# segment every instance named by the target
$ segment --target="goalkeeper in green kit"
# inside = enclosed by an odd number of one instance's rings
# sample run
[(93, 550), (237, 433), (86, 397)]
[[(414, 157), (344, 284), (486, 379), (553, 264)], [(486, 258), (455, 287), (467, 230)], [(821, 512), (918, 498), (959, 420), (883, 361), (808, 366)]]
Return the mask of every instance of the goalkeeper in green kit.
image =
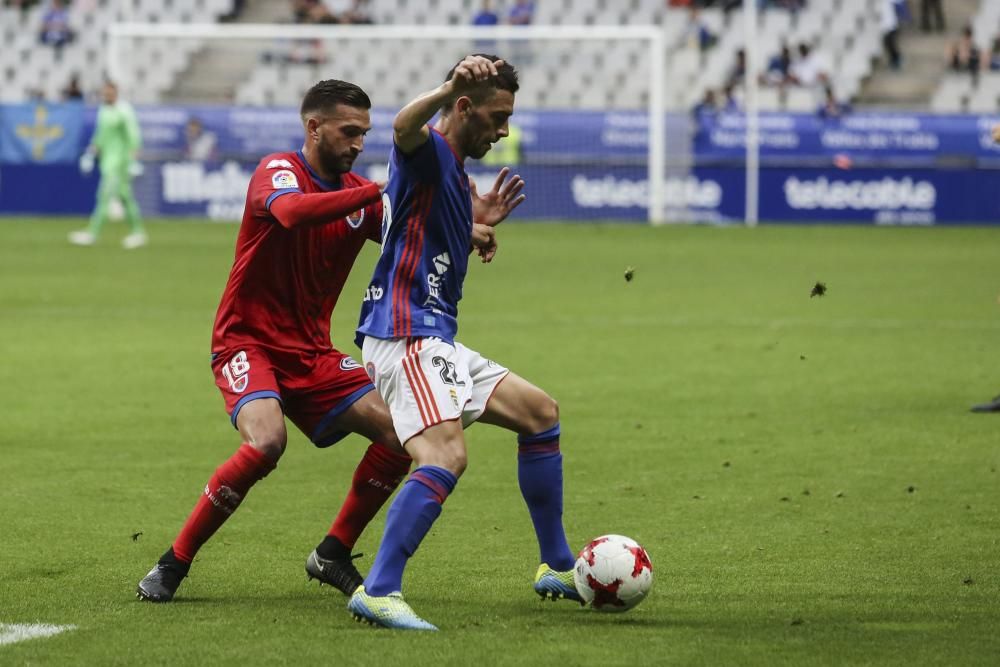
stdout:
[(102, 104), (99, 109), (94, 134), (88, 147), (80, 159), (80, 168), (83, 173), (89, 173), (93, 170), (95, 158), (99, 166), (100, 178), (97, 195), (97, 203), (86, 229), (70, 232), (69, 239), (72, 244), (87, 246), (94, 244), (108, 215), (111, 199), (119, 199), (124, 209), (130, 232), (122, 241), (123, 248), (130, 249), (146, 245), (148, 240), (132, 190), (131, 179), (141, 173), (142, 168), (136, 157), (141, 144), (140, 131), (134, 110), (127, 102), (119, 101), (117, 86), (109, 81), (104, 84), (102, 91)]

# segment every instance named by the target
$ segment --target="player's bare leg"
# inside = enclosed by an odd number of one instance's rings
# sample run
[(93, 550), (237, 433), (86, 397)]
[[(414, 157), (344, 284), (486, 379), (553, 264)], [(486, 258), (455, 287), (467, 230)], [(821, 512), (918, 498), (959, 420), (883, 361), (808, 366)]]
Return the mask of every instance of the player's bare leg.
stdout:
[(452, 491), (467, 464), (467, 454), (462, 426), (460, 420), (450, 420), (434, 425), (407, 441), (405, 446), (417, 465), (388, 511), (385, 532), (374, 564), (364, 584), (352, 596), (347, 609), (359, 620), (397, 629), (432, 630), (438, 629), (419, 617), (404, 600), (401, 593), (403, 572), (408, 559), (413, 555), (441, 512), (443, 502)]
[(349, 595), (362, 584), (363, 578), (353, 563), (353, 559), (362, 555), (352, 556), (351, 551), (363, 531), (388, 499), (409, 470), (411, 459), (399, 442), (395, 433), (389, 410), (376, 391), (371, 391), (356, 401), (331, 424), (330, 431), (359, 433), (373, 441), (355, 471), (348, 494), (325, 538), (307, 558), (305, 568), (309, 578), (328, 584)]
[(479, 421), (503, 427), (518, 434), (518, 474), (519, 486), (530, 513), (540, 548), (540, 565), (535, 575), (534, 590), (544, 598), (549, 597), (554, 600), (563, 597), (582, 602), (573, 582), (572, 572), (575, 559), (568, 545), (562, 523), (563, 497), (563, 477), (558, 404), (545, 392), (514, 373), (508, 373), (496, 387)]
[(287, 434), (280, 402), (273, 398), (262, 398), (245, 403), (237, 417), (237, 427), (244, 441), (238, 450), (214, 472), (174, 543), (138, 585), (137, 594), (139, 598), (155, 602), (168, 602), (172, 599), (199, 549), (235, 511), (254, 484), (265, 477), (274, 469), (286, 446)]

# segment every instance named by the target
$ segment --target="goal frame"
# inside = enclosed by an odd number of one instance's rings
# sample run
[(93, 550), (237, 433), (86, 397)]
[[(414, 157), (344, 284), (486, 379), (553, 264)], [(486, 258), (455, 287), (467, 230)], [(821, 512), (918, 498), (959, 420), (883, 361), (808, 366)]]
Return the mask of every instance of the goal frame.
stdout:
[(519, 41), (542, 40), (632, 40), (646, 43), (649, 57), (649, 91), (647, 109), (649, 132), (647, 171), (649, 199), (647, 220), (653, 224), (665, 223), (666, 135), (665, 121), (666, 43), (663, 31), (655, 26), (540, 25), (518, 26), (424, 25), (312, 25), (181, 23), (145, 23), (123, 22), (109, 25), (106, 47), (106, 59), (109, 76), (127, 86), (127, 79), (122, 68), (123, 41), (134, 38), (179, 38), (219, 40), (278, 39), (370, 40), (376, 39), (423, 40), (453, 40), (457, 39)]

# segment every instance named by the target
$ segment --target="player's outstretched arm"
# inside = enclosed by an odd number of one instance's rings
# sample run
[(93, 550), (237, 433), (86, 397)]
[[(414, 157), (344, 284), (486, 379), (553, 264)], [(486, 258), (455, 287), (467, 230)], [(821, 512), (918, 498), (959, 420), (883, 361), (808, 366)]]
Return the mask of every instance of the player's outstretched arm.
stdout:
[(470, 86), (491, 76), (497, 76), (497, 66), (504, 61), (494, 62), (480, 56), (468, 56), (457, 65), (453, 77), (434, 89), (419, 96), (402, 108), (395, 118), (393, 124), (395, 144), (405, 153), (411, 153), (427, 141), (429, 134), (427, 124), (441, 107), (451, 103), (468, 91)]
[(516, 174), (508, 179), (509, 167), (504, 167), (499, 173), (491, 190), (480, 197), (474, 181), (470, 177), (470, 187), (472, 196), (473, 214), (473, 222), (493, 227), (501, 222), (518, 206), (525, 200), (526, 196), (522, 193), (525, 183), (521, 177)]
[(325, 224), (339, 220), (363, 208), (380, 200), (382, 194), (378, 183), (370, 183), (364, 186), (332, 192), (314, 193), (301, 193), (291, 192), (275, 198), (271, 204), (269, 210), (273, 217), (284, 227), (289, 229), (300, 226)]

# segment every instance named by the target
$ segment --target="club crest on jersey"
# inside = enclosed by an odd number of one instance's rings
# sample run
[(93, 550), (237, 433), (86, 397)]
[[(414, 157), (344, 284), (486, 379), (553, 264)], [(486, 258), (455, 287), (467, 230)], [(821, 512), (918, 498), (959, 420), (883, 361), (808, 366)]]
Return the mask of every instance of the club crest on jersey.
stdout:
[(296, 176), (292, 171), (286, 170), (282, 170), (272, 174), (272, 184), (275, 189), (298, 188), (299, 186)]
[(354, 229), (358, 229), (361, 225), (364, 219), (364, 209), (360, 210), (348, 215), (346, 219), (350, 227)]
[(360, 364), (351, 357), (343, 357), (340, 362), (340, 366), (341, 370), (348, 371), (362, 368), (361, 364)]
[(283, 159), (274, 159), (270, 160), (266, 166), (267, 169), (280, 168), (290, 169), (292, 165), (290, 161)]

